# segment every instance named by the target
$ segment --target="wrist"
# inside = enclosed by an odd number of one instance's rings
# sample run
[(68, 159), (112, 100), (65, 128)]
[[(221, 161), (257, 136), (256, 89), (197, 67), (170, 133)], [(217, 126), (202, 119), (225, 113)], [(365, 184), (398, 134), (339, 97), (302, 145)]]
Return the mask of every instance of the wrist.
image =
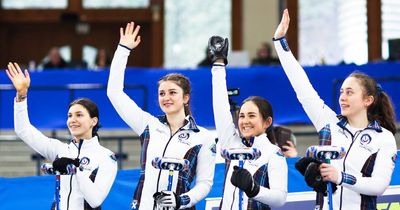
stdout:
[(27, 92), (23, 93), (19, 93), (18, 91), (16, 98), (16, 102), (20, 102), (24, 101), (27, 97)]

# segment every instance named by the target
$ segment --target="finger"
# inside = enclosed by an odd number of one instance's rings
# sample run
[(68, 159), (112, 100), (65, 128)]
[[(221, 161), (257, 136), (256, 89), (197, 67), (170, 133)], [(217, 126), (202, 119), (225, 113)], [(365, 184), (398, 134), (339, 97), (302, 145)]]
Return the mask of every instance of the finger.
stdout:
[(141, 40), (141, 36), (138, 36), (136, 39), (136, 45), (140, 44)]
[(18, 73), (15, 68), (13, 64), (11, 62), (8, 64), (8, 68), (10, 72), (13, 77), (17, 75)]
[(120, 37), (122, 38), (124, 35), (124, 31), (123, 27), (120, 27)]
[(139, 24), (138, 27), (137, 25), (133, 32), (133, 36), (136, 37), (138, 35), (140, 28)]
[(10, 80), (13, 80), (13, 77), (8, 69), (6, 69), (6, 73)]
[(30, 77), (29, 73), (27, 69), (25, 69), (24, 72), (24, 74), (27, 80), (30, 81)]
[(18, 72), (18, 74), (22, 74), (22, 71), (19, 65), (17, 64), (19, 63), (14, 62), (14, 66), (15, 66)]
[(130, 22), (129, 33), (129, 35), (133, 34), (134, 28), (134, 22), (132, 22), (134, 21)]
[(125, 28), (124, 35), (128, 35), (128, 34), (130, 23), (127, 23), (126, 27)]

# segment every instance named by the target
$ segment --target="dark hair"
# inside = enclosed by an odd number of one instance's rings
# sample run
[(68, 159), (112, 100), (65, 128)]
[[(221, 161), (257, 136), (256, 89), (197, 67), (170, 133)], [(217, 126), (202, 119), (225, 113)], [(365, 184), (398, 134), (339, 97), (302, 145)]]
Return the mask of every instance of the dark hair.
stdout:
[(185, 103), (184, 106), (185, 115), (192, 115), (192, 113), (190, 107), (190, 102), (191, 86), (190, 81), (188, 78), (181, 74), (177, 73), (170, 73), (161, 78), (160, 79), (158, 82), (158, 87), (159, 87), (161, 83), (167, 81), (171, 81), (175, 83), (177, 85), (182, 88), (183, 92), (184, 95), (188, 94), (189, 95), (189, 99), (186, 105)]
[(387, 129), (395, 135), (396, 131), (395, 116), (394, 108), (390, 98), (382, 89), (376, 82), (373, 78), (359, 71), (355, 71), (348, 76), (353, 77), (359, 80), (362, 87), (364, 91), (364, 96), (373, 96), (374, 100), (372, 104), (368, 107), (367, 111), (368, 117), (378, 121), (381, 125), (383, 127)]
[(70, 108), (74, 105), (78, 104), (83, 106), (88, 112), (90, 117), (92, 118), (97, 117), (98, 119), (97, 124), (93, 127), (92, 132), (92, 137), (96, 136), (99, 137), (98, 133), (97, 133), (100, 127), (101, 127), (99, 121), (99, 111), (97, 106), (94, 102), (87, 98), (80, 98), (75, 100), (69, 104), (69, 108)]
[(276, 140), (273, 127), (273, 111), (272, 106), (269, 101), (259, 96), (250, 96), (243, 101), (241, 106), (239, 110), (239, 114), (244, 103), (251, 101), (252, 102), (258, 107), (260, 113), (262, 118), (264, 121), (268, 119), (268, 117), (271, 117), (272, 118), (272, 122), (270, 126), (266, 129), (265, 133), (266, 133), (268, 138), (272, 144), (276, 144)]

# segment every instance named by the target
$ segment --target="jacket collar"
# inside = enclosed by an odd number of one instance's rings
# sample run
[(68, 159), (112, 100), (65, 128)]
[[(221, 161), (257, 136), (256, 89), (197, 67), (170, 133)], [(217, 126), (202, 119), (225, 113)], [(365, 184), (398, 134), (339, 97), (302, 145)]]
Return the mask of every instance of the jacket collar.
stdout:
[(83, 139), (78, 143), (75, 142), (74, 139), (72, 139), (69, 141), (73, 144), (79, 149), (91, 147), (99, 145), (98, 137), (96, 136), (93, 137), (89, 139)]
[(253, 144), (255, 140), (260, 141), (265, 141), (270, 143), (269, 138), (268, 140), (267, 134), (263, 133), (265, 134), (262, 134), (256, 137), (251, 137), (249, 140), (249, 141), (244, 138), (242, 138), (242, 143), (247, 147), (252, 147)]
[[(379, 123), (378, 121), (374, 120), (370, 120), (369, 124), (368, 125), (365, 129), (370, 129), (374, 130), (379, 133), (382, 132), (382, 128)], [(347, 118), (342, 115), (338, 115), (337, 117), (339, 120), (339, 122), (337, 124), (339, 127), (344, 128), (348, 125), (348, 121)]]
[[(191, 130), (195, 132), (199, 132), (200, 131), (194, 119), (191, 115), (187, 115), (185, 118), (184, 126), (180, 129)], [(159, 116), (158, 117), (159, 121), (165, 125), (168, 125), (168, 123), (166, 115), (161, 115)]]

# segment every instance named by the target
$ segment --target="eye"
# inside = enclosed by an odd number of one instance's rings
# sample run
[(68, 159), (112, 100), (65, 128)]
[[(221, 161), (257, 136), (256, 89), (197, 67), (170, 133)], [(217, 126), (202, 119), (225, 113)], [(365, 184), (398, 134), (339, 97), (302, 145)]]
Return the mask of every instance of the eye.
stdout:
[(172, 95), (174, 95), (178, 92), (174, 91), (171, 91), (169, 93)]
[(68, 118), (71, 118), (72, 116), (72, 114), (68, 114)]
[(244, 114), (240, 114), (239, 117), (240, 118), (244, 118), (245, 117)]
[(159, 92), (159, 96), (164, 96), (166, 94), (163, 92)]

